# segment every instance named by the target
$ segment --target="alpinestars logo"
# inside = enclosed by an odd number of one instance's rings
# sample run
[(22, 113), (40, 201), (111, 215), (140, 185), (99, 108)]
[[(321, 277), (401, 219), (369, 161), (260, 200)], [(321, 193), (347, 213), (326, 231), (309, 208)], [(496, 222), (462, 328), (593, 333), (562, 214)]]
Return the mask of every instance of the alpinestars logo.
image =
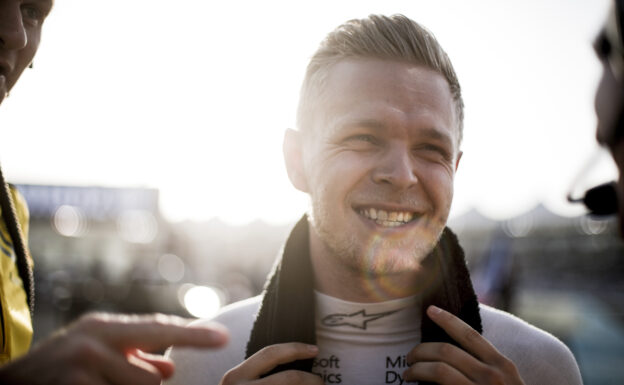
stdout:
[(330, 327), (345, 326), (349, 326), (361, 329), (366, 330), (368, 322), (370, 322), (400, 311), (398, 310), (388, 312), (372, 314), (366, 314), (365, 308), (359, 311), (349, 314), (332, 314), (327, 316), (322, 319), (322, 324)]

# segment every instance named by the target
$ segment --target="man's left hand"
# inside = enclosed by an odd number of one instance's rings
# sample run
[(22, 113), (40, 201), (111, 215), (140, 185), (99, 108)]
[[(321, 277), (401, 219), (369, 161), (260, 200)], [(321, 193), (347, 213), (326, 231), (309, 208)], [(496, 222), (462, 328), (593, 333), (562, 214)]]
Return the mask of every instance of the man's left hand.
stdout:
[(427, 310), (427, 315), (465, 349), (465, 350), (448, 343), (422, 343), (411, 350), (407, 356), (407, 362), (411, 365), (404, 373), (405, 381), (429, 381), (444, 385), (485, 384), (525, 385), (514, 363), (500, 352), (486, 339), (460, 319), (452, 314), (434, 306), (430, 306)]

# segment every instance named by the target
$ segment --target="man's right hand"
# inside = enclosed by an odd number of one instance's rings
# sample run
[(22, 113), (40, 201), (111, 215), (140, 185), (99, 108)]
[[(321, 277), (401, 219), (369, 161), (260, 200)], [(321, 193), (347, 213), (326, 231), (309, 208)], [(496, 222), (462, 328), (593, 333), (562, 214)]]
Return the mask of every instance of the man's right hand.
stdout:
[(161, 315), (137, 316), (106, 314), (92, 314), (83, 317), (65, 329), (61, 330), (34, 348), (30, 353), (0, 368), (0, 384), (59, 385), (102, 385), (106, 384), (127, 385), (156, 385), (173, 374), (174, 364), (170, 359), (157, 355), (147, 354), (151, 352), (160, 352), (172, 345), (205, 348), (222, 346), (228, 341), (228, 334), (223, 326), (216, 324), (208, 326), (187, 326), (188, 320), (173, 316)]
[(301, 343), (285, 343), (268, 346), (259, 351), (237, 366), (229, 370), (221, 380), (220, 385), (238, 385), (252, 382), (256, 385), (282, 385), (294, 384), (323, 385), (324, 383), (320, 376), (310, 373), (294, 370), (288, 370), (271, 375), (261, 379), (261, 376), (269, 372), (279, 365), (303, 359), (307, 359), (315, 357), (318, 353), (318, 348), (313, 345), (308, 345)]

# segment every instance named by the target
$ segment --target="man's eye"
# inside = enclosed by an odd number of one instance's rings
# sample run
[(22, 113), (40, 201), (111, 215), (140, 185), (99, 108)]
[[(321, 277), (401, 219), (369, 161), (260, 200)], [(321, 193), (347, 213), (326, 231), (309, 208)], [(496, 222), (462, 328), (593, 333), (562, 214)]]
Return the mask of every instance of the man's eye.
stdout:
[(31, 23), (36, 25), (36, 24), (42, 23), (46, 16), (46, 13), (41, 9), (35, 5), (31, 4), (24, 4), (21, 8), (23, 18), (28, 20)]
[(449, 151), (440, 146), (431, 144), (424, 144), (426, 145), (419, 146), (415, 151), (435, 154), (441, 156), (445, 159), (451, 158), (450, 157)]
[(355, 141), (372, 143), (373, 144), (377, 142), (376, 138), (375, 137), (371, 135), (362, 134), (360, 135), (355, 135), (347, 139), (350, 141)]

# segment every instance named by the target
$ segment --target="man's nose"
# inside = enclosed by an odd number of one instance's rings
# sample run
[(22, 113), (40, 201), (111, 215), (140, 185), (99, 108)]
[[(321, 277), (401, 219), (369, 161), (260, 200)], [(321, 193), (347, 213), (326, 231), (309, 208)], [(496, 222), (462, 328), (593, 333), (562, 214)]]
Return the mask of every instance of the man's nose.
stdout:
[(400, 189), (408, 189), (418, 183), (418, 178), (413, 160), (408, 149), (400, 148), (397, 146), (387, 151), (373, 172), (373, 182), (381, 184), (389, 184)]
[(0, 2), (0, 49), (13, 50), (20, 50), (27, 46), (27, 37), (23, 22), (20, 3), (15, 1), (4, 2)]

